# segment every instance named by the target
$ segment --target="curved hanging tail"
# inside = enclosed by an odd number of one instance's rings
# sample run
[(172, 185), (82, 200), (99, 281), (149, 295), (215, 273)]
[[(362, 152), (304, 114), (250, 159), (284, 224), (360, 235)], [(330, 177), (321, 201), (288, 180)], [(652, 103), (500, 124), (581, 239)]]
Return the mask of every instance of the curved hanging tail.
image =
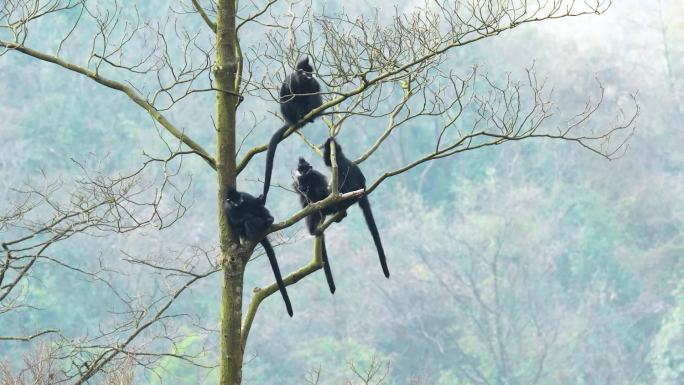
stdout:
[(334, 295), (336, 288), (333, 277), (328, 257), (326, 248), (324, 234), (320, 235), (321, 248), (321, 252), (323, 267), (330, 292)]
[(373, 238), (375, 245), (377, 249), (380, 261), (385, 277), (389, 278), (390, 274), (387, 266), (386, 259), (383, 247), (381, 241), (379, 233), (374, 220), (369, 202), (367, 196), (363, 195), (360, 199), (359, 197), (358, 203), (362, 211), (369, 229)]
[(266, 202), (267, 195), (270, 187), (270, 182), (272, 174), (273, 165), (276, 149), (279, 143), (282, 139), (284, 134), (291, 125), (287, 123), (277, 130), (271, 138), (267, 150), (266, 167), (264, 179), (264, 184), (262, 196), (263, 202)]
[(275, 253), (270, 243), (265, 236), (260, 243), (264, 249), (267, 255), (273, 271), (276, 281), (278, 288), (285, 303), (287, 311), (290, 317), (294, 316), (290, 300), (280, 273), (279, 267), (276, 258)]

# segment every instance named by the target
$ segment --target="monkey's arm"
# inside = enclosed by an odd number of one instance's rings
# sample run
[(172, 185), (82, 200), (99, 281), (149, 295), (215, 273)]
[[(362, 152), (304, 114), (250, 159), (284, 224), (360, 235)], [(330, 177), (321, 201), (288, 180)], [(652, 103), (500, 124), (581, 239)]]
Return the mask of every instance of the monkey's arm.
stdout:
[(358, 199), (359, 206), (361, 209), (365, 218), (367, 225), (372, 236), (377, 249), (382, 269), (385, 276), (389, 278), (390, 274), (387, 266), (386, 259), (383, 247), (381, 241), (379, 233), (374, 220), (369, 202), (367, 197), (365, 195)]
[(347, 216), (347, 212), (345, 208), (345, 210), (338, 211), (334, 217), (334, 221), (337, 223), (339, 223)]
[(265, 251), (267, 255), (276, 280), (277, 285), (283, 299), (285, 303), (287, 311), (290, 317), (294, 316), (291, 303), (289, 297), (282, 279), (278, 264), (276, 258), (275, 253), (267, 237), (264, 237), (260, 242)]

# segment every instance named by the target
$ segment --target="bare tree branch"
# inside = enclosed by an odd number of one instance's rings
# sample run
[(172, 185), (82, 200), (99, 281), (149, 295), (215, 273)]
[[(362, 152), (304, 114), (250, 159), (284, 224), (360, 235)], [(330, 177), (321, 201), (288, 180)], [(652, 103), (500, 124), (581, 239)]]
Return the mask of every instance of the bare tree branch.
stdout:
[(162, 114), (130, 87), (122, 83), (103, 77), (95, 71), (69, 63), (55, 56), (42, 53), (16, 43), (8, 42), (0, 40), (0, 47), (14, 50), (44, 61), (53, 63), (71, 71), (82, 74), (107, 87), (123, 92), (134, 102), (147, 111), (149, 115), (159, 123), (170, 133), (192, 149), (206, 161), (212, 168), (216, 168), (215, 161), (204, 148), (167, 120)]
[[(264, 288), (255, 288), (253, 291), (253, 295), (243, 321), (241, 342), (243, 350), (245, 349), (250, 330), (260, 304), (267, 298), (278, 291), (277, 285), (275, 282)], [(318, 257), (319, 253), (314, 251), (314, 257), (311, 262), (285, 277), (283, 279), (284, 284), (288, 286), (296, 283), (307, 276), (322, 268), (322, 263)]]
[(197, 0), (192, 0), (192, 2), (193, 6), (213, 32), (216, 32), (216, 24), (209, 17), (206, 12), (199, 3), (199, 1)]
[(34, 333), (33, 335), (27, 336), (0, 336), (0, 340), (11, 341), (22, 341), (27, 342), (44, 335), (54, 333), (59, 333), (59, 329), (48, 329), (38, 332)]

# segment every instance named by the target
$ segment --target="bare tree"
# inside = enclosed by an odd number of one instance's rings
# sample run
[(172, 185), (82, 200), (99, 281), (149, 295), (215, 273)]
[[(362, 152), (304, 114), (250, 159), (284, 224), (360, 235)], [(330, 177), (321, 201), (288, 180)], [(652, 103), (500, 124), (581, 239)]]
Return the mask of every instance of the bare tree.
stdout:
[[(241, 242), (231, 231), (221, 207), (221, 198), (266, 145), (256, 146), (237, 156), (242, 144), (264, 117), (243, 110), (276, 105), (276, 90), (299, 56), (311, 55), (324, 89), (324, 104), (308, 116), (321, 113), (331, 136), (344, 135), (344, 124), (362, 119), (368, 126), (382, 124), (383, 128), (355, 163), (370, 160), (383, 143), (400, 129), (438, 121), (430, 151), (394, 169), (388, 169), (368, 186), (367, 195), (390, 178), (426, 163), (475, 149), (534, 138), (570, 141), (609, 159), (622, 154), (638, 113), (636, 102), (632, 112), (620, 115), (611, 127), (592, 128), (591, 118), (601, 106), (603, 89), (579, 111), (563, 115), (551, 100), (551, 90), (530, 68), (522, 81), (483, 73), (476, 67), (459, 71), (449, 64), (452, 51), (527, 24), (552, 19), (604, 13), (610, 5), (610, 0), (584, 2), (553, 0), (530, 2), (519, 0), (436, 0), (388, 15), (377, 12), (353, 14), (345, 11), (317, 11), (309, 1), (288, 2), (273, 0), (246, 3), (224, 0), (179, 2), (167, 13), (147, 15), (131, 4), (91, 2), (84, 0), (3, 0), (0, 11), (0, 55), (26, 55), (82, 75), (129, 98), (151, 117), (166, 151), (163, 156), (149, 155), (140, 168), (110, 176), (95, 165), (82, 164), (83, 176), (73, 190), (56, 182), (16, 189), (16, 200), (9, 211), (0, 216), (4, 258), (0, 266), (0, 315), (32, 306), (23, 299), (37, 260), (57, 264), (104, 283), (126, 309), (96, 334), (76, 338), (64, 335), (58, 329), (38, 330), (30, 335), (4, 336), (0, 340), (29, 340), (48, 335), (55, 335), (63, 383), (83, 384), (131, 361), (146, 368), (160, 358), (171, 357), (208, 368), (219, 366), (219, 384), (239, 384), (242, 380), (243, 352), (255, 317), (262, 301), (277, 291), (275, 284), (255, 290), (243, 316), (244, 271), (255, 249), (255, 242)], [(143, 299), (122, 291), (106, 278), (106, 269), (85, 270), (51, 253), (62, 242), (107, 234), (133, 234), (148, 228), (172, 227), (186, 212), (187, 179), (178, 177), (185, 160), (198, 156), (217, 177), (218, 247), (193, 247), (162, 263), (149, 256), (126, 256), (127, 262), (155, 270), (166, 282), (167, 291)], [(177, 325), (185, 323), (184, 315), (169, 310), (185, 291), (217, 272), (222, 274), (220, 329), (204, 331), (215, 334), (220, 342), (219, 362), (207, 362), (201, 353), (179, 353), (162, 343), (184, 338)], [(214, 156), (191, 134), (201, 128), (179, 128), (168, 115), (193, 97), (209, 92), (216, 95), (216, 112), (205, 125), (216, 132)], [(32, 34), (32, 28), (61, 14), (69, 21), (59, 42), (48, 48)], [(328, 198), (290, 215), (268, 229), (271, 234), (292, 226), (312, 212), (345, 198), (335, 191)], [(323, 267), (316, 252), (312, 261), (283, 279), (289, 286)], [(300, 133), (316, 155), (322, 150)]]

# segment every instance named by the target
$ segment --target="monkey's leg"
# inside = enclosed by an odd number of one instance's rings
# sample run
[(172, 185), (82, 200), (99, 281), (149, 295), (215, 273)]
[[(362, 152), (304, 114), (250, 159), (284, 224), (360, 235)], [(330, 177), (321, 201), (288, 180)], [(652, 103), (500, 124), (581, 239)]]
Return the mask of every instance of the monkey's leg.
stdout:
[(365, 218), (367, 225), (372, 236), (376, 247), (378, 252), (381, 265), (384, 274), (388, 279), (390, 275), (387, 265), (384, 251), (379, 234), (378, 230), (375, 223), (367, 196), (363, 195), (358, 202), (361, 209)]
[(290, 300), (288, 295), (283, 281), (281, 275), (274, 251), (268, 239), (265, 236), (260, 242), (265, 251), (267, 255), (273, 271), (276, 281), (278, 288), (285, 303), (287, 311), (290, 317), (294, 316)]
[(320, 234), (322, 235), (316, 236), (315, 242), (320, 243), (321, 259), (323, 263), (323, 267), (330, 292), (334, 294), (336, 289), (328, 257), (325, 241), (324, 234)]
[(260, 239), (260, 238), (268, 228), (266, 221), (258, 217), (252, 217), (244, 222), (245, 238), (251, 241), (256, 241)]
[(324, 217), (321, 212), (317, 212), (312, 214), (311, 214), (305, 218), (305, 223), (310, 234), (313, 235), (320, 235), (318, 234), (317, 233), (317, 229), (319, 225), (320, 224), (324, 221)]
[[(314, 109), (320, 106), (321, 103), (315, 104), (316, 102), (315, 95), (309, 95), (305, 98), (307, 98), (306, 103), (306, 107), (307, 108), (303, 109), (301, 117), (303, 117), (313, 110)], [(319, 116), (317, 115), (312, 116), (307, 122), (310, 123), (314, 123), (315, 119)]]

